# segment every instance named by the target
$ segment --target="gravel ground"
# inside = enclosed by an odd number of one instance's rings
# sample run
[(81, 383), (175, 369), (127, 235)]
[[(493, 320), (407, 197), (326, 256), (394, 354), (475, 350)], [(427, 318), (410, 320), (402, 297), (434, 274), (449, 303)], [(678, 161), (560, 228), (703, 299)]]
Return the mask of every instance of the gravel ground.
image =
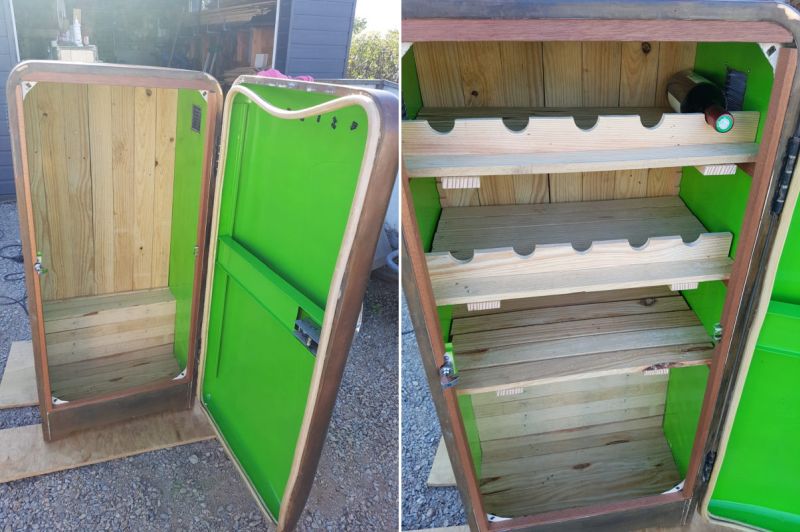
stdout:
[[(132, 530), (139, 532), (173, 530), (212, 531), (271, 530), (242, 481), (217, 441), (207, 441), (0, 485), (0, 531), (42, 530), (57, 531)], [(398, 526), (397, 503), (398, 479), (397, 330), (398, 284), (377, 279), (370, 281), (365, 302), (364, 321), (349, 358), (314, 486), (300, 522), (299, 530), (396, 530)], [(21, 305), (0, 298), (0, 316), (0, 374), (4, 368), (11, 342), (31, 338), (27, 317)], [(0, 203), (0, 247), (19, 242), (15, 203)], [(28, 425), (41, 422), (36, 408), (0, 410), (0, 428)], [(0, 295), (19, 300), (24, 294), (23, 282), (0, 282)], [(0, 280), (8, 273), (21, 271), (20, 264), (0, 258)], [(1, 255), (14, 255), (17, 249), (7, 248)]]
[(440, 427), (424, 372), (417, 343), (406, 304), (403, 299), (402, 312), (402, 475), (402, 530), (409, 530), (461, 525), (466, 524), (466, 518), (458, 491), (455, 487), (441, 487), (429, 488), (426, 483), (437, 446), (441, 436)]

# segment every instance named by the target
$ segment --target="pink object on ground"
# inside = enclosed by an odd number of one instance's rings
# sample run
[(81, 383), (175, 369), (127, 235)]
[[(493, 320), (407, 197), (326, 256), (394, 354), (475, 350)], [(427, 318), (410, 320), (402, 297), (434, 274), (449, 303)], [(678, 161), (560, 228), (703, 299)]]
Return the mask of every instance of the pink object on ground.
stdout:
[(257, 73), (258, 76), (277, 78), (284, 79), (294, 79), (304, 81), (314, 81), (313, 77), (308, 75), (304, 75), (292, 77), (284, 74), (276, 69), (267, 69), (269, 70), (264, 70)]

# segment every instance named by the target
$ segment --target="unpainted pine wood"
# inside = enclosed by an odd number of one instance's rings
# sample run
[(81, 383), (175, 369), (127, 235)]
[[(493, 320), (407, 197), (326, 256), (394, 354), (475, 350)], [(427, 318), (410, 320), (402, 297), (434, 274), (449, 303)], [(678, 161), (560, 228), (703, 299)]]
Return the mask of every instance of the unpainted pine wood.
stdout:
[(583, 175), (579, 172), (566, 172), (568, 173), (549, 174), (550, 199), (552, 203), (581, 201), (583, 192)]
[(605, 171), (603, 172), (584, 172), (582, 179), (582, 197), (583, 201), (587, 201), (608, 200), (615, 199), (615, 192), (616, 172), (612, 171)]
[(154, 219), (153, 214), (154, 199), (157, 99), (155, 88), (136, 87), (134, 99), (135, 103), (134, 126), (135, 134), (134, 157), (134, 198), (133, 265), (133, 290), (152, 287), (152, 275)]
[(679, 482), (680, 478), (665, 438), (651, 440), (653, 445), (637, 449), (638, 453), (617, 456), (610, 458), (603, 456), (607, 451), (596, 447), (596, 454), (589, 451), (583, 453), (582, 462), (573, 462), (556, 470), (540, 470), (533, 468), (524, 473), (504, 476), (486, 481), (481, 485), (486, 511), (505, 516), (515, 516), (630, 499), (664, 492)]
[(445, 131), (451, 127), (454, 119), (461, 118), (503, 118), (505, 123), (517, 129), (524, 129), (530, 116), (549, 117), (569, 116), (573, 118), (577, 126), (583, 129), (589, 129), (595, 125), (599, 116), (635, 115), (639, 117), (643, 125), (649, 127), (655, 126), (661, 119), (664, 113), (672, 112), (670, 108), (632, 106), (612, 107), (540, 107), (466, 107), (460, 108), (450, 107), (422, 107), (417, 115), (418, 119), (427, 121), (433, 125), (449, 126), (439, 128)]
[(551, 401), (568, 394), (593, 393), (598, 389), (617, 388), (642, 389), (658, 387), (668, 382), (668, 375), (648, 375), (634, 372), (623, 374), (586, 379), (577, 379), (562, 383), (541, 384), (522, 388), (520, 393), (513, 395), (498, 395), (494, 393), (480, 393), (472, 395), (471, 400), (474, 407), (480, 409), (506, 403), (512, 403), (520, 401), (542, 400)]
[(544, 94), (542, 56), (542, 42), (515, 42), (505, 41), (499, 43), (501, 73), (504, 89), (503, 101), (505, 106), (518, 107), (536, 107), (544, 105)]
[(60, 399), (69, 401), (84, 399), (121, 391), (142, 385), (171, 379), (177, 376), (180, 371), (177, 361), (173, 354), (173, 344), (166, 344), (155, 348), (118, 354), (107, 357), (83, 360), (61, 365), (50, 365), (50, 371), (53, 394)]
[(69, 253), (65, 256), (64, 265), (72, 284), (68, 289), (70, 294), (76, 296), (95, 294), (95, 283), (94, 279), (95, 259), (93, 218), (92, 181), (90, 163), (88, 96), (88, 86), (80, 84), (62, 84), (62, 111), (64, 115), (64, 136), (66, 155), (68, 198), (71, 212), (67, 219), (70, 236), (66, 249)]
[(37, 388), (32, 345), (30, 341), (15, 342), (11, 344), (5, 367), (0, 382), (0, 409), (15, 408), (38, 405), (39, 400)]
[(510, 175), (508, 176), (487, 176), (481, 179), (481, 187), (478, 192), (480, 205), (484, 206), (495, 205), (532, 204), (545, 203), (549, 202), (549, 195), (546, 175)]
[(178, 91), (174, 89), (156, 89), (157, 108), (155, 130), (155, 141), (156, 145), (155, 160), (153, 210), (154, 231), (152, 241), (151, 287), (164, 287), (168, 285), (169, 277), (169, 263), (171, 239), (172, 207), (175, 164), (175, 147)]
[(656, 89), (656, 106), (669, 107), (669, 103), (666, 93), (666, 89), (667, 83), (670, 77), (679, 72), (694, 67), (696, 48), (696, 43), (690, 42), (661, 42), (659, 49), (659, 56)]
[(621, 42), (582, 42), (582, 106), (609, 106), (616, 107), (620, 105), (620, 79), (621, 57)]
[(585, 319), (606, 318), (614, 318), (634, 315), (670, 312), (688, 310), (688, 305), (680, 295), (674, 295), (657, 298), (649, 298), (597, 303), (586, 303), (550, 308), (509, 311), (490, 315), (461, 317), (453, 320), (451, 334), (455, 337), (463, 335), (518, 328), (528, 326), (572, 322)]
[[(154, 321), (140, 320), (134, 324), (127, 325), (117, 324), (110, 326), (105, 326), (109, 333), (105, 335), (86, 338), (80, 337), (59, 336), (52, 338), (48, 334), (48, 351), (49, 363), (56, 365), (96, 358), (163, 345), (174, 343), (174, 322), (159, 319)], [(53, 333), (57, 335), (63, 335), (66, 333)]]
[(432, 43), (422, 42), (415, 43), (414, 51), (422, 99), (425, 105), (440, 107), (464, 107), (465, 103), (459, 68), (458, 45), (454, 43)]
[(669, 167), (667, 168), (654, 168), (648, 170), (648, 175), (647, 197), (671, 196), (676, 196), (679, 194), (682, 171), (681, 167)]
[(751, 111), (732, 112), (738, 126), (726, 134), (721, 134), (708, 127), (701, 114), (667, 113), (656, 127), (644, 127), (637, 116), (600, 116), (595, 126), (588, 132), (581, 130), (570, 117), (531, 117), (528, 128), (520, 132), (509, 131), (502, 119), (496, 118), (456, 120), (453, 129), (447, 133), (436, 132), (426, 121), (408, 121), (403, 124), (404, 149), (410, 156), (437, 155), (443, 156), (468, 155), (522, 155), (556, 153), (593, 152), (644, 150), (693, 146), (711, 147), (721, 145), (754, 143), (760, 113)]
[(623, 107), (634, 106), (655, 107), (658, 76), (659, 53), (661, 42), (622, 42), (620, 51), (621, 59), (619, 105)]
[(432, 487), (456, 486), (455, 477), (443, 438), (440, 438), (431, 468), (427, 481), (427, 485)]
[(480, 204), (479, 189), (449, 189), (445, 190), (440, 187), (440, 194), (443, 194), (446, 200), (445, 203), (448, 206), (458, 207), (465, 206), (479, 206)]
[(648, 196), (648, 178), (650, 169), (632, 169), (630, 170), (622, 170), (615, 172), (614, 189), (613, 197), (618, 199), (625, 198), (643, 198)]
[(505, 93), (503, 74), (501, 67), (500, 47), (498, 42), (458, 42), (458, 48), (459, 68), (465, 105), (469, 107), (474, 106), (489, 106), (504, 105)]
[(119, 87), (115, 86), (111, 88), (112, 102), (112, 119), (115, 126), (112, 130), (114, 205), (114, 278), (115, 291), (119, 292), (133, 290), (134, 265), (135, 175), (135, 151), (131, 139), (135, 139), (135, 91), (133, 87)]
[[(40, 128), (40, 122), (50, 118), (45, 115), (39, 100), (41, 93), (48, 91), (49, 83), (40, 83), (28, 92), (23, 104), (24, 112), (27, 157), (34, 225), (34, 236), (36, 240), (36, 248), (35, 252), (40, 253), (49, 260), (53, 255), (51, 243), (51, 230), (49, 226), (48, 207), (44, 174), (43, 150), (45, 146)], [(55, 270), (39, 277), (43, 301), (58, 297), (57, 291), (59, 271)], [(57, 233), (57, 229), (52, 232)]]
[(113, 121), (111, 96), (112, 88), (106, 85), (90, 85), (88, 89), (90, 150), (91, 160), (95, 266), (95, 294), (113, 293), (115, 289), (115, 243), (114, 188), (113, 131), (116, 126)]
[(667, 297), (675, 295), (668, 287), (658, 286), (656, 287), (644, 287), (632, 289), (603, 291), (531, 298), (523, 298), (502, 302), (501, 307), (497, 309), (488, 309), (476, 311), (468, 311), (465, 305), (457, 305), (452, 308), (454, 319), (469, 317), (485, 316), (520, 310), (532, 310), (552, 307), (557, 308), (563, 306), (604, 302), (610, 302)]
[(629, 349), (622, 347), (617, 351), (584, 354), (485, 368), (479, 368), (475, 370), (460, 370), (458, 390), (458, 394), (474, 394), (519, 388), (525, 386), (537, 387), (542, 385), (555, 384), (562, 386), (574, 382), (583, 380), (591, 382), (600, 377), (615, 376), (638, 372), (654, 367), (665, 368), (674, 368), (710, 364), (713, 348), (707, 338), (700, 340), (700, 331), (696, 330), (697, 338), (694, 343)]
[(462, 354), (482, 351), (500, 345), (507, 346), (525, 344), (531, 349), (536, 349), (534, 343), (599, 334), (611, 334), (695, 325), (699, 323), (693, 312), (689, 309), (666, 312), (656, 312), (608, 317), (598, 317), (501, 329), (497, 329), (457, 335), (453, 339), (454, 344)]
[(31, 425), (9, 429), (0, 430), (0, 482), (8, 482), (121, 458), (146, 452), (214, 438), (215, 434), (200, 406), (196, 404), (193, 410), (160, 414), (137, 419), (107, 427), (82, 431), (54, 442), (44, 442), (41, 425)]

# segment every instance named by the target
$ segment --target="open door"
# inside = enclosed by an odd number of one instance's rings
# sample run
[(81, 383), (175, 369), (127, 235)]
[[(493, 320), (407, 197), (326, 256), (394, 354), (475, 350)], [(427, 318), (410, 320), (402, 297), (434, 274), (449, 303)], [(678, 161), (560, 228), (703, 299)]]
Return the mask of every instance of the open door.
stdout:
[(800, 356), (800, 288), (797, 281), (800, 270), (800, 255), (796, 243), (800, 237), (800, 217), (796, 212), (800, 183), (799, 171), (795, 170), (782, 217), (776, 225), (772, 254), (764, 264), (764, 285), (742, 361), (740, 371), (733, 384), (728, 413), (723, 424), (715, 461), (702, 507), (702, 514), (713, 521), (729, 524), (741, 528), (787, 532), (800, 529), (800, 455), (797, 451), (800, 438)]
[(234, 85), (226, 97), (210, 255), (199, 395), (220, 436), (261, 504), (282, 530), (291, 530), (297, 522), (311, 487), (358, 318), (374, 252), (397, 170), (397, 99), (389, 93), (333, 85), (243, 76)]

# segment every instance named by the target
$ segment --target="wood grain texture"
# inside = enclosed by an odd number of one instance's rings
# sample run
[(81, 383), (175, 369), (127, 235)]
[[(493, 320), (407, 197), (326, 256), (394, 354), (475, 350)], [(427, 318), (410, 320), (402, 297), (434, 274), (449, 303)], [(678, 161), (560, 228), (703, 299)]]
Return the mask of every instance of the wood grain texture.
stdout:
[[(48, 272), (42, 278), (43, 301), (103, 294), (166, 285), (171, 217), (172, 187), (177, 90), (42, 82), (32, 89), (25, 99), (26, 133), (37, 246)], [(158, 113), (156, 93), (162, 95), (164, 104)], [(162, 158), (164, 164), (159, 168), (156, 157)]]
[(41, 437), (42, 429), (39, 424), (1, 430), (0, 435), (0, 482), (7, 482), (103, 462), (151, 451), (214, 438), (214, 433), (204, 413), (197, 405), (193, 410), (166, 413), (139, 419), (104, 428), (87, 430), (56, 442), (45, 442)]
[(621, 47), (619, 42), (581, 42), (582, 52), (582, 88), (583, 92), (582, 105), (587, 106), (607, 106), (616, 107), (620, 105), (620, 81)]
[(38, 398), (32, 346), (31, 341), (13, 342), (10, 347), (9, 353), (0, 383), (0, 409), (25, 407), (38, 405)]

